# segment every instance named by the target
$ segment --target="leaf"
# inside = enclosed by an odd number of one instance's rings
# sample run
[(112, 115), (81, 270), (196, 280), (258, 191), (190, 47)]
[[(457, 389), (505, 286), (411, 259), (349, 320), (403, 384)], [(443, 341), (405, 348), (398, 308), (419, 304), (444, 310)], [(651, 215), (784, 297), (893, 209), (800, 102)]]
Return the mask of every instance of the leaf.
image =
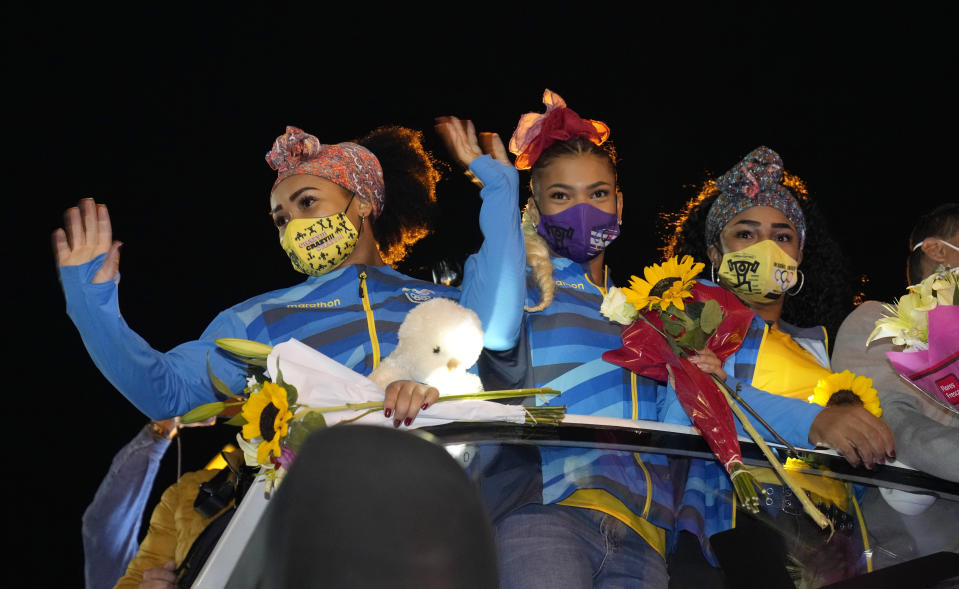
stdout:
[(286, 439), (286, 443), (293, 451), (298, 452), (300, 447), (313, 430), (327, 427), (325, 419), (321, 413), (310, 412), (304, 416), (302, 420), (291, 422), (289, 428), (288, 435)]
[(678, 342), (688, 349), (695, 350), (701, 350), (706, 346), (707, 336), (700, 327), (695, 329), (687, 330), (678, 340)]
[(704, 303), (699, 301), (692, 301), (685, 304), (686, 313), (689, 318), (693, 320), (697, 320), (700, 319), (702, 311), (703, 311)]
[(664, 322), (663, 327), (666, 332), (670, 335), (674, 337), (678, 337), (684, 332), (685, 328), (683, 325), (677, 322)]
[(248, 423), (247, 419), (241, 414), (243, 413), (238, 413), (229, 420), (225, 422), (225, 425), (229, 425), (233, 426), (242, 427)]
[(312, 431), (316, 429), (328, 427), (324, 417), (321, 413), (310, 412), (299, 422), (307, 427), (308, 431)]
[(685, 357), (689, 355), (685, 350), (681, 348), (675, 339), (671, 338), (664, 338), (673, 352), (677, 357)]
[(288, 434), (285, 440), (286, 445), (295, 452), (297, 453), (308, 435), (310, 430), (306, 429), (300, 422), (294, 421), (289, 424)]
[(238, 398), (238, 396), (232, 392), (228, 386), (213, 373), (208, 352), (207, 357), (207, 362), (208, 374), (215, 389), (225, 396), (233, 398)]
[(702, 331), (708, 334), (713, 334), (723, 320), (723, 312), (718, 302), (712, 299), (706, 301), (703, 307), (700, 320), (700, 324)]
[(283, 386), (287, 393), (288, 406), (293, 406), (296, 402), (298, 398), (298, 392), (295, 386), (286, 382)]
[(216, 402), (208, 403), (199, 406), (189, 411), (181, 417), (181, 423), (186, 424), (204, 421), (219, 414), (225, 410), (226, 404), (220, 400)]
[(677, 310), (678, 315), (664, 313), (660, 313), (660, 317), (663, 323), (663, 330), (675, 337), (682, 333), (685, 330), (695, 327), (695, 323), (690, 321), (682, 313)]
[(673, 306), (671, 306), (672, 311), (673, 310), (672, 314), (687, 330), (695, 328), (698, 324), (698, 320), (691, 317), (686, 313), (684, 311), (680, 311)]
[(298, 398), (298, 392), (296, 387), (284, 381), (282, 375), (282, 371), (279, 367), (279, 363), (277, 358), (277, 373), (276, 384), (283, 387), (286, 391), (288, 404), (291, 406), (295, 404)]

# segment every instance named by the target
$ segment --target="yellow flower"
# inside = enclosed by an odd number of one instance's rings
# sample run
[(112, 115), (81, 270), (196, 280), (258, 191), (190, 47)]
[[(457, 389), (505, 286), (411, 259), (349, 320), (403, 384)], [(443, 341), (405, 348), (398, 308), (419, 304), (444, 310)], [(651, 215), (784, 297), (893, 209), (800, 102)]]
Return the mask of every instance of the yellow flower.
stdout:
[(252, 394), (243, 406), (242, 415), (247, 422), (242, 429), (242, 434), (248, 441), (258, 437), (262, 439), (257, 449), (257, 461), (261, 464), (269, 463), (270, 454), (279, 457), (281, 453), (280, 440), (288, 434), (288, 424), (293, 415), (289, 408), (287, 393), (283, 387), (271, 382), (265, 382), (259, 391)]
[(919, 306), (921, 310), (927, 311), (939, 305), (953, 305), (954, 294), (957, 283), (957, 277), (952, 271), (940, 266), (937, 271), (931, 274), (918, 284), (909, 287), (910, 293), (917, 293), (921, 302)]
[(670, 258), (661, 265), (655, 264), (644, 269), (645, 280), (632, 275), (630, 281), (630, 286), (624, 290), (627, 301), (639, 309), (645, 308), (651, 311), (655, 306), (664, 311), (672, 304), (679, 310), (685, 310), (685, 305), (683, 299), (692, 297), (690, 290), (694, 283), (694, 279), (704, 267), (704, 263), (695, 263), (692, 257), (687, 255), (681, 261), (677, 262), (677, 257)]
[(847, 370), (840, 373), (834, 373), (827, 377), (820, 379), (812, 395), (808, 398), (809, 402), (825, 406), (860, 404), (871, 413), (877, 417), (881, 416), (882, 412), (877, 392), (872, 386), (872, 379), (862, 376), (858, 376)]
[(926, 349), (928, 337), (928, 301), (923, 301), (921, 294), (917, 292), (912, 292), (900, 298), (896, 305), (884, 305), (885, 310), (889, 313), (875, 322), (876, 327), (867, 339), (867, 345), (874, 340), (891, 337), (894, 344), (907, 346), (918, 349)]

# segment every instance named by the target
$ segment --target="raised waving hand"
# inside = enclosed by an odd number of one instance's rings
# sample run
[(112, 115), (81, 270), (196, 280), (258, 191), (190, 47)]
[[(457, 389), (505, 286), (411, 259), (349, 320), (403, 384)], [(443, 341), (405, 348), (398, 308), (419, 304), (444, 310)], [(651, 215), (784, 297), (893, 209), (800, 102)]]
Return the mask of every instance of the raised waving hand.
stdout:
[(53, 248), (58, 266), (73, 266), (85, 264), (103, 254), (107, 255), (103, 263), (93, 278), (92, 283), (101, 283), (114, 280), (118, 274), (120, 241), (113, 241), (110, 218), (105, 204), (97, 204), (91, 197), (80, 201), (76, 207), (72, 207), (64, 213), (64, 227), (56, 229), (53, 234)]
[(466, 168), (475, 158), (487, 153), (500, 162), (511, 165), (504, 144), (497, 133), (481, 133), (477, 135), (474, 125), (471, 120), (462, 120), (452, 116), (442, 116), (435, 119), (435, 129), (442, 138), (445, 144), (456, 161)]

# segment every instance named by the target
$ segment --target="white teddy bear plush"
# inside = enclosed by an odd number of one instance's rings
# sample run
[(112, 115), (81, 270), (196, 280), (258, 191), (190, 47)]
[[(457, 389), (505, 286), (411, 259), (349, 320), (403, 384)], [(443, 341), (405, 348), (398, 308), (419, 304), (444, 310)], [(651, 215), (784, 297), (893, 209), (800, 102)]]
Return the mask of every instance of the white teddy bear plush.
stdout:
[(478, 359), (483, 347), (483, 337), (482, 324), (474, 311), (461, 306), (451, 299), (435, 298), (420, 304), (409, 312), (398, 330), (398, 344), (389, 356), (383, 359), (368, 377), (383, 390), (392, 382), (399, 380), (417, 381), (437, 388), (441, 396), (479, 392), (483, 390), (482, 383), (476, 375), (466, 372)]

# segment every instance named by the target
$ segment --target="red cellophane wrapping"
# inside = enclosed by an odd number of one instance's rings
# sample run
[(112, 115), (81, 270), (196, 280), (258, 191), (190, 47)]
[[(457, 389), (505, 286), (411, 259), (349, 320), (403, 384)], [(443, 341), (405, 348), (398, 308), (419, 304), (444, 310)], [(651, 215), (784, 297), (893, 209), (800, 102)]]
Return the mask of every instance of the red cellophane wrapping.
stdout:
[[(635, 373), (655, 380), (666, 381), (671, 371), (678, 399), (693, 423), (727, 471), (734, 464), (742, 462), (732, 412), (722, 393), (709, 375), (703, 372), (686, 358), (677, 357), (661, 333), (657, 332), (662, 326), (658, 311), (644, 311), (643, 315), (648, 321), (639, 318), (623, 330), (621, 348), (603, 353), (604, 360), (628, 369)], [(742, 345), (754, 313), (747, 309), (732, 293), (718, 286), (708, 286), (698, 282), (692, 287), (693, 301), (717, 300), (726, 316), (706, 345), (722, 362)]]

